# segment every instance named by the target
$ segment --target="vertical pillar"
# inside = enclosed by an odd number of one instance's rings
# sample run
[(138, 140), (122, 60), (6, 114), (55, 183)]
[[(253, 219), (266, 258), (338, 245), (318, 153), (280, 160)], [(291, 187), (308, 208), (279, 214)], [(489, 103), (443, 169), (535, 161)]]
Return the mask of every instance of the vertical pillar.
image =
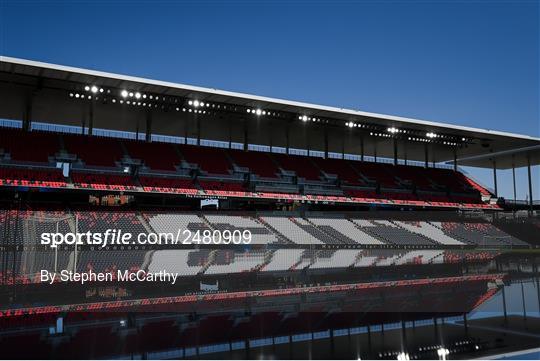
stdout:
[(92, 100), (89, 105), (89, 116), (88, 129), (88, 133), (89, 135), (93, 135), (93, 131), (94, 113), (94, 104), (95, 104), (94, 100)]
[(453, 158), (454, 156), (454, 163), (453, 168), (456, 173), (458, 169), (457, 158), (457, 147), (454, 147)]
[(404, 141), (403, 143), (404, 155), (404, 165), (406, 166), (408, 165), (408, 161), (407, 156), (408, 158), (407, 151), (407, 142)]
[(521, 290), (522, 300), (523, 314), (523, 318), (526, 322), (527, 318), (526, 309), (525, 299), (524, 290), (523, 281), (521, 281)]
[(189, 118), (187, 118), (185, 119), (184, 128), (184, 140), (185, 144), (188, 144), (189, 130)]
[(506, 303), (505, 289), (505, 287), (503, 284), (502, 292), (503, 310), (504, 318), (504, 322), (506, 326), (508, 322), (507, 310)]
[(152, 127), (152, 113), (149, 109), (146, 113), (146, 135), (145, 139), (147, 142), (151, 141)]
[(516, 186), (515, 169), (515, 163), (513, 162), (512, 166), (512, 170), (513, 188), (513, 197), (514, 201), (513, 205), (514, 211), (516, 207), (517, 195)]
[(495, 196), (498, 197), (497, 177), (496, 163), (495, 159), (493, 162), (493, 170), (494, 184), (494, 188)]
[(228, 126), (229, 136), (228, 134), (229, 141), (228, 148), (231, 149), (232, 147), (232, 120), (230, 116), (228, 119)]
[(398, 147), (397, 140), (398, 139), (394, 138), (393, 145), (394, 163), (394, 165), (397, 165), (398, 163)]
[(197, 146), (200, 146), (201, 144), (201, 124), (200, 117), (201, 116), (195, 115), (196, 125), (196, 135), (197, 139), (196, 141)]
[(377, 145), (375, 140), (374, 143), (374, 161), (377, 162)]
[(326, 160), (328, 158), (329, 148), (329, 144), (328, 137), (329, 139), (328, 133), (328, 129), (325, 125), (324, 132), (324, 156)]
[(364, 138), (362, 135), (360, 138), (361, 155), (361, 161), (364, 161), (364, 153), (365, 155), (364, 146)]
[(285, 132), (286, 132), (285, 136), (286, 144), (286, 154), (289, 154), (290, 142), (290, 138), (289, 136), (290, 132), (289, 127), (290, 129), (289, 124), (287, 124)]
[[(247, 151), (248, 149), (248, 141), (249, 143), (248, 134), (248, 124), (247, 120), (244, 120), (244, 126), (243, 143), (244, 143), (243, 147), (244, 151)], [(287, 134), (287, 144), (288, 142), (288, 132)]]
[(424, 146), (425, 164), (425, 168), (429, 168), (429, 157), (428, 146), (425, 142)]
[(533, 193), (532, 182), (531, 167), (530, 156), (528, 156), (527, 159), (528, 180), (529, 196), (529, 203), (530, 211), (532, 214), (533, 210)]
[(406, 349), (407, 351), (407, 338), (406, 331), (405, 322), (402, 318), (401, 323), (401, 338), (402, 350), (404, 353)]
[(28, 132), (31, 128), (31, 123), (33, 107), (33, 94), (29, 93), (26, 98), (24, 111), (23, 116), (22, 129)]

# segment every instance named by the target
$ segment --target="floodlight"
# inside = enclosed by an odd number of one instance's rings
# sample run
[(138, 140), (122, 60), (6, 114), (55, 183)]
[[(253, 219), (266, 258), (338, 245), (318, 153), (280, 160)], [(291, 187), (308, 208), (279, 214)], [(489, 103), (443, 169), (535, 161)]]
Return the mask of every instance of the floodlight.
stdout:
[(129, 95), (128, 94), (127, 90), (122, 90), (121, 92), (121, 96), (125, 98)]
[(98, 92), (98, 88), (96, 86), (92, 86), (91, 88), (91, 92), (93, 93), (97, 93)]

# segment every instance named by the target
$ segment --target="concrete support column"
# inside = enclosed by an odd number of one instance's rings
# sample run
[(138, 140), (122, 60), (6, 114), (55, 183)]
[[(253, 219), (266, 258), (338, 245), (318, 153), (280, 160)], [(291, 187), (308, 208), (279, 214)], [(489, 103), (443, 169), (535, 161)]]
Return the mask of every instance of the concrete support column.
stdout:
[(287, 124), (285, 132), (286, 132), (285, 136), (286, 144), (286, 154), (289, 154), (290, 142), (290, 135), (289, 137), (290, 132), (289, 128), (290, 128), (288, 124)]
[[(244, 145), (243, 146), (244, 151), (247, 151), (248, 149), (248, 145), (249, 141), (248, 136), (248, 124), (247, 120), (244, 120), (244, 130), (243, 141)], [(287, 134), (287, 144), (288, 142), (288, 132)]]
[(89, 116), (88, 129), (88, 133), (89, 135), (93, 135), (94, 111), (94, 103), (93, 99), (90, 103), (89, 108)]
[(393, 145), (394, 163), (394, 165), (397, 165), (398, 163), (398, 145), (397, 140), (398, 139), (394, 138)]
[(364, 161), (364, 156), (365, 152), (364, 147), (364, 138), (362, 135), (360, 139), (361, 155), (360, 155), (361, 157), (361, 161)]
[(429, 158), (428, 145), (426, 144), (424, 144), (425, 162), (425, 168), (429, 168)]
[(152, 127), (152, 113), (150, 110), (146, 112), (146, 134), (145, 139), (148, 143), (149, 142), (151, 141)]
[(31, 125), (33, 108), (33, 94), (31, 93), (27, 95), (24, 108), (23, 115), (22, 129), (28, 131), (31, 129)]
[(404, 141), (403, 143), (404, 155), (404, 165), (406, 166), (408, 165), (408, 161), (407, 157), (408, 159), (407, 150), (407, 142)]
[(495, 196), (498, 197), (498, 193), (497, 176), (496, 162), (494, 159), (493, 164), (493, 174), (494, 188)]
[(453, 153), (454, 159), (454, 163), (453, 168), (455, 172), (456, 170), (456, 173), (458, 169), (457, 158), (457, 149), (458, 148), (454, 147), (454, 151)]
[(532, 181), (531, 166), (530, 157), (527, 158), (528, 163), (527, 166), (528, 174), (528, 178), (529, 198), (529, 205), (530, 211), (532, 214), (533, 210), (533, 194)]
[(513, 196), (514, 202), (513, 207), (515, 210), (517, 197), (516, 184), (515, 167), (515, 165), (513, 161), (512, 167), (512, 171), (513, 187)]
[(324, 155), (325, 159), (328, 159), (329, 147), (329, 142), (328, 129), (329, 128), (325, 127), (324, 134)]

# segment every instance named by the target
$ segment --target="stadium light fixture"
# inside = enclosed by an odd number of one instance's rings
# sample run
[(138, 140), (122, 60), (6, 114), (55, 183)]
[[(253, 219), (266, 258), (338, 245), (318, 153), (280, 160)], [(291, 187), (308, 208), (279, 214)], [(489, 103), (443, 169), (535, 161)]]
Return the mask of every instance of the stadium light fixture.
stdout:
[(427, 134), (426, 132), (426, 137), (431, 138), (436, 138), (438, 135), (432, 132), (428, 132)]
[(437, 349), (437, 355), (438, 355), (440, 360), (446, 360), (447, 355), (449, 355), (450, 351), (446, 348), (440, 347), (442, 348)]
[(94, 85), (94, 87), (93, 85), (90, 89), (92, 93), (97, 93), (99, 89), (98, 88), (98, 87)]
[(399, 132), (399, 129), (398, 129), (394, 127), (391, 127), (387, 129), (388, 132), (394, 134)]
[(84, 88), (85, 91), (89, 91), (90, 90), (90, 86), (86, 85)]
[(121, 92), (121, 96), (124, 98), (126, 98), (128, 95), (128, 91), (126, 90), (122, 90)]
[(354, 128), (354, 123), (353, 122), (349, 122), (348, 124), (347, 122), (348, 127), (352, 128), (353, 126)]
[(302, 115), (304, 116), (301, 116), (301, 120), (304, 122), (307, 122), (308, 118), (306, 115)]
[(410, 359), (409, 354), (404, 352), (399, 352), (397, 356), (397, 360), (402, 361), (409, 361)]
[(262, 114), (262, 110), (260, 109), (256, 109), (255, 112), (256, 115), (259, 116)]
[(142, 98), (141, 97), (141, 94), (138, 92), (135, 93), (135, 98), (138, 99)]
[(198, 100), (194, 100), (196, 101), (193, 101), (193, 105), (194, 107), (198, 107), (200, 104)]

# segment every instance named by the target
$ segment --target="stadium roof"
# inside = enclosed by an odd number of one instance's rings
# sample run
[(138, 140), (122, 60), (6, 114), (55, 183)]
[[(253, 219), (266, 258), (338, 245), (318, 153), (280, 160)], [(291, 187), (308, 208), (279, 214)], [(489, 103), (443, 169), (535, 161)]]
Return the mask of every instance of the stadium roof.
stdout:
[[(406, 129), (427, 135), (427, 133), (443, 134), (460, 139), (467, 139), (466, 144), (456, 152), (459, 165), (491, 168), (495, 159), (497, 168), (502, 169), (510, 168), (513, 164), (517, 167), (540, 164), (540, 138), (530, 136), (477, 128), (361, 111), (266, 97), (162, 81), (52, 64), (8, 57), (0, 56), (0, 73), (28, 77), (36, 80), (36, 86), (49, 82), (57, 88), (73, 89), (71, 83), (90, 84), (99, 83), (101, 87), (124, 88), (166, 96), (179, 97), (207, 102), (212, 102), (277, 112), (282, 112), (341, 122), (343, 128), (350, 122), (375, 124), (383, 129)], [(430, 161), (443, 162), (453, 162), (455, 150), (442, 147), (431, 145), (432, 153)], [(407, 159), (421, 161), (425, 159), (424, 144), (413, 144), (410, 138), (402, 137), (400, 141), (404, 143), (409, 141)], [(376, 149), (378, 143), (383, 148), (392, 148), (391, 139), (376, 139), (371, 141)], [(373, 155), (372, 147), (366, 146), (365, 155)], [(379, 156), (391, 155), (393, 150), (384, 152), (379, 149)], [(9, 83), (11, 81), (2, 78), (0, 82)], [(152, 128), (152, 132), (158, 132), (160, 128)]]

